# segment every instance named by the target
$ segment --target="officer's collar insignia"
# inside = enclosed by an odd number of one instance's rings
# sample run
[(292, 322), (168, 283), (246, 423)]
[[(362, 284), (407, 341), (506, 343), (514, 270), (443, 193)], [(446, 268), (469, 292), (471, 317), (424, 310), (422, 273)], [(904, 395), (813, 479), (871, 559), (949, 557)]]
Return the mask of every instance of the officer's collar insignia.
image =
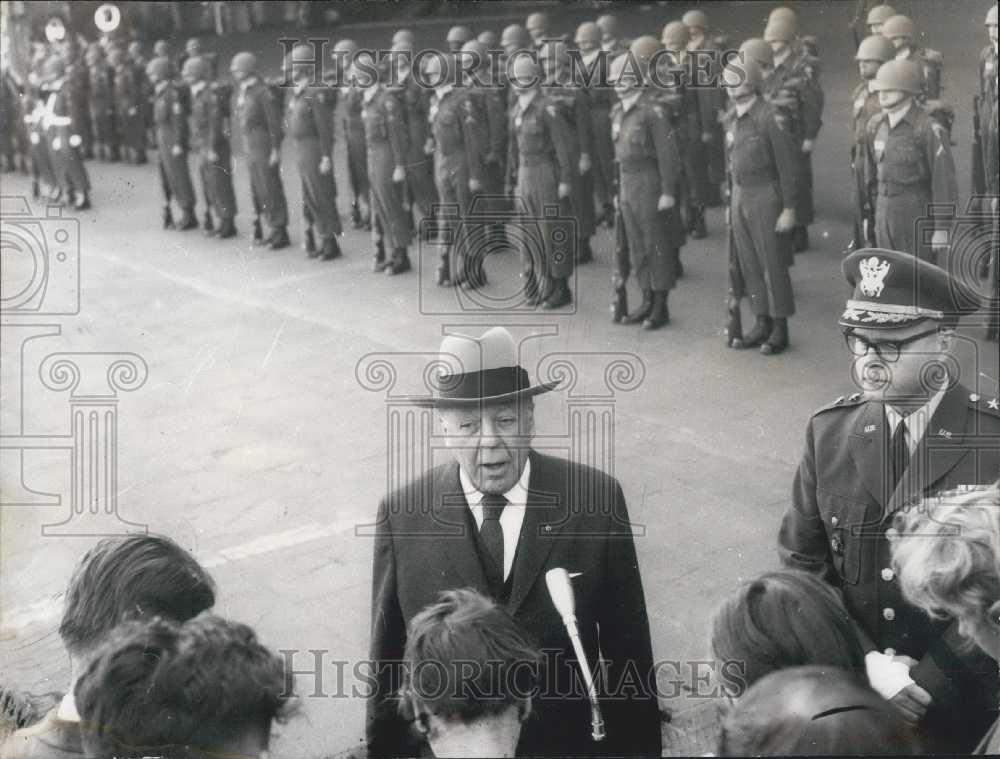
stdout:
[(864, 431), (866, 433), (874, 432), (877, 428), (877, 424), (870, 424), (865, 426)]
[(880, 297), (885, 287), (884, 282), (890, 269), (889, 261), (880, 261), (875, 255), (860, 262), (860, 272), (862, 277), (860, 287), (863, 293), (870, 297)]
[(938, 430), (938, 435), (947, 439), (952, 439), (953, 433), (950, 431), (942, 428)]
[(995, 398), (987, 402), (988, 407), (993, 410), (1000, 410), (1000, 399)]

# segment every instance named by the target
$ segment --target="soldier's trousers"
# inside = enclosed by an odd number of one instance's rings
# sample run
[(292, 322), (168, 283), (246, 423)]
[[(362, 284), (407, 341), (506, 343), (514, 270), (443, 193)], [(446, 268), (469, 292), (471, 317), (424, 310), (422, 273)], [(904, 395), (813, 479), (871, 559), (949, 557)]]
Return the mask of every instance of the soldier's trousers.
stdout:
[(709, 158), (706, 145), (701, 141), (701, 135), (696, 133), (691, 135), (683, 146), (682, 155), (687, 193), (686, 201), (689, 206), (703, 207), (709, 203), (712, 195), (709, 168)]
[(96, 107), (92, 105), (90, 111), (90, 115), (93, 137), (95, 142), (107, 146), (113, 153), (117, 152), (118, 148), (116, 136), (113, 122), (114, 116), (112, 110), (106, 107)]
[(808, 226), (813, 223), (815, 215), (814, 198), (814, 186), (811, 154), (801, 153), (800, 158), (800, 168), (798, 188), (798, 194), (795, 207), (797, 226)]
[[(911, 253), (931, 263), (936, 263), (936, 256), (931, 247), (929, 239), (925, 241), (921, 240), (917, 225), (918, 220), (928, 218), (931, 200), (930, 193), (920, 187), (920, 190), (894, 195), (879, 194), (876, 199), (875, 230), (876, 243), (879, 247)], [(922, 228), (929, 229), (929, 225)]]
[(31, 147), (30, 152), (32, 176), (49, 187), (59, 186), (51, 154), (46, 140), (43, 135), (32, 129), (29, 138)]
[(146, 149), (146, 140), (145, 123), (142, 108), (138, 107), (135, 114), (125, 113), (122, 120), (122, 140), (124, 147), (135, 153), (135, 158), (143, 159)]
[(620, 176), (619, 207), (624, 224), (630, 259), (630, 268), (635, 274), (638, 285), (642, 291), (667, 291), (674, 288), (676, 281), (677, 249), (657, 205), (661, 193), (660, 176), (655, 167), (651, 166), (647, 169), (624, 172)]
[(345, 124), (345, 140), (347, 151), (347, 160), (348, 174), (352, 192), (355, 199), (368, 197), (370, 190), (368, 174), (366, 143), (363, 126), (351, 127)]
[[(372, 213), (381, 221), (380, 228), (383, 241), (391, 248), (405, 248), (410, 245), (412, 233), (409, 214), (403, 208), (403, 194), (405, 189), (402, 183), (396, 183), (391, 180), (395, 166), (389, 142), (369, 142), (367, 154), (368, 178), (370, 189)], [(377, 240), (379, 232), (373, 225), (373, 233)]]
[(198, 154), (197, 163), (201, 180), (206, 203), (223, 222), (233, 220), (237, 211), (235, 195), (232, 179), (232, 161), (230, 147), (226, 146), (217, 150), (217, 161), (213, 163), (208, 159), (206, 151)]
[(609, 107), (595, 103), (590, 109), (591, 125), (591, 132), (593, 140), (591, 159), (592, 167), (591, 172), (593, 187), (593, 192), (597, 202), (602, 208), (611, 204), (614, 193), (615, 174), (614, 159), (614, 148), (611, 136), (611, 124)]
[(593, 235), (596, 227), (594, 200), (593, 170), (582, 174), (578, 170), (578, 158), (574, 155), (574, 165), (571, 177), (570, 207), (569, 214), (575, 218), (577, 223), (577, 236), (578, 242), (586, 241)]
[(466, 272), (474, 269), (467, 264), (467, 256), (486, 253), (471, 247), (466, 243), (484, 239), (474, 234), (470, 235), (466, 234), (458, 235), (458, 228), (467, 215), (471, 206), (472, 198), (468, 188), (469, 176), (464, 154), (460, 152), (449, 156), (435, 154), (435, 181), (437, 193), (441, 204), (457, 206), (456, 228), (449, 230), (448, 238), (454, 241), (447, 253), (449, 257), (452, 276), (456, 278), (463, 278)]
[(517, 235), (521, 249), (522, 269), (525, 273), (533, 273), (538, 279), (553, 278), (568, 278), (572, 275), (574, 264), (574, 251), (556, 245), (553, 236), (559, 234), (568, 236), (562, 239), (571, 239), (569, 232), (561, 227), (572, 222), (547, 220), (546, 208), (559, 207), (557, 168), (553, 158), (522, 155), (514, 201), (516, 206), (526, 211), (515, 223), (519, 230)]
[(303, 200), (307, 219), (311, 219), (318, 237), (325, 239), (342, 234), (342, 228), (336, 205), (336, 185), (332, 171), (327, 174), (320, 173), (319, 166), (322, 156), (319, 139), (295, 139), (295, 148), (298, 170), (302, 183)]
[(68, 136), (62, 136), (60, 150), (51, 149), (51, 153), (53, 165), (58, 183), (68, 199), (72, 192), (86, 193), (90, 191), (89, 176), (84, 165), (80, 147), (71, 146), (68, 141)]
[(775, 226), (782, 209), (782, 203), (777, 187), (772, 183), (747, 186), (733, 185), (730, 213), (734, 240), (752, 311), (756, 316), (789, 317), (795, 312), (793, 291), (787, 264)]
[(435, 184), (433, 160), (423, 152), (424, 143), (422, 141), (411, 153), (408, 157), (406, 166), (407, 186), (410, 197), (423, 216), (429, 216), (434, 205), (438, 202)]
[(175, 200), (181, 208), (190, 211), (195, 207), (195, 197), (189, 170), (186, 151), (178, 156), (173, 155), (171, 147), (159, 142), (158, 153), (158, 158), (166, 201)]
[(271, 148), (270, 137), (261, 130), (252, 130), (245, 135), (247, 168), (250, 176), (252, 197), (255, 211), (264, 217), (271, 231), (288, 228), (288, 214), (287, 203), (280, 172), (280, 166), (272, 166), (269, 160)]

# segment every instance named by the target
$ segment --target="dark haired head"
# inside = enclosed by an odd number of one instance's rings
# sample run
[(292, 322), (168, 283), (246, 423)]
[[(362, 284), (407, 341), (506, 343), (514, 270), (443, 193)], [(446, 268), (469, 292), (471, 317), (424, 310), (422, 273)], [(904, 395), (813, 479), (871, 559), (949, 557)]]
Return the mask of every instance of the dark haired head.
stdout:
[(846, 609), (834, 589), (815, 575), (797, 570), (783, 570), (766, 573), (740, 587), (721, 604), (712, 621), (711, 644), (715, 658), (720, 661), (742, 663), (745, 682), (748, 687), (770, 672), (789, 667), (818, 664), (859, 672), (865, 672), (864, 653)]
[(401, 706), (404, 715), (426, 729), (430, 715), (448, 722), (470, 722), (502, 713), (514, 706), (521, 708), (525, 717), (536, 684), (540, 654), (514, 620), (490, 599), (473, 590), (462, 589), (442, 592), (437, 603), (427, 607), (412, 619), (408, 629)]
[(293, 709), (291, 682), (285, 678), (283, 660), (259, 643), (252, 628), (205, 613), (182, 624), (160, 619), (123, 624), (95, 654), (76, 684), (74, 693), (77, 709), (89, 729), (83, 735), (98, 744), (87, 749), (108, 752), (119, 758), (138, 756), (192, 757), (257, 740), (266, 749), (272, 722), (287, 720)]
[(113, 628), (123, 621), (157, 616), (182, 622), (215, 605), (215, 587), (211, 577), (191, 555), (168, 537), (154, 535), (132, 535), (101, 540), (85, 554), (75, 569), (67, 591), (59, 633), (72, 656), (90, 650), (102, 642)]
[(721, 756), (802, 755), (874, 755), (897, 754), (909, 755), (920, 753), (920, 745), (913, 730), (892, 707), (866, 684), (862, 676), (830, 667), (811, 666), (786, 669), (763, 677), (736, 703), (724, 720), (717, 753)]

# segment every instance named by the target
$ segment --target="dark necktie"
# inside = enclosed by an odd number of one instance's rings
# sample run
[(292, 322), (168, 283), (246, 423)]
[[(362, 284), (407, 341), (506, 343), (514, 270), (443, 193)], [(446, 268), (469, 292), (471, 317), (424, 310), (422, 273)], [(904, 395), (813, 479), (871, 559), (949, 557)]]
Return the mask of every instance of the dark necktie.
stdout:
[(483, 519), (480, 529), (480, 535), (498, 570), (501, 582), (504, 580), (504, 540), (502, 527), (499, 520), (503, 510), (509, 501), (502, 495), (485, 494), (482, 501), (483, 513)]
[(893, 492), (904, 475), (909, 465), (910, 459), (910, 450), (907, 440), (907, 430), (905, 416), (898, 423), (890, 441), (888, 462), (892, 465), (890, 470), (892, 478), (890, 492)]

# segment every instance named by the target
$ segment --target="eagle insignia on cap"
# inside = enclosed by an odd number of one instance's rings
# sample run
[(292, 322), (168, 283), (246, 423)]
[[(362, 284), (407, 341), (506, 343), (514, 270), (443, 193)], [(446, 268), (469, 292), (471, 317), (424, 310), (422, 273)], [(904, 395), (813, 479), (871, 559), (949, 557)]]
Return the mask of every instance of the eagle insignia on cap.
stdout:
[(869, 297), (880, 297), (884, 289), (884, 281), (890, 269), (890, 263), (886, 261), (881, 261), (875, 256), (860, 261), (860, 271), (862, 279), (860, 285), (862, 292)]

